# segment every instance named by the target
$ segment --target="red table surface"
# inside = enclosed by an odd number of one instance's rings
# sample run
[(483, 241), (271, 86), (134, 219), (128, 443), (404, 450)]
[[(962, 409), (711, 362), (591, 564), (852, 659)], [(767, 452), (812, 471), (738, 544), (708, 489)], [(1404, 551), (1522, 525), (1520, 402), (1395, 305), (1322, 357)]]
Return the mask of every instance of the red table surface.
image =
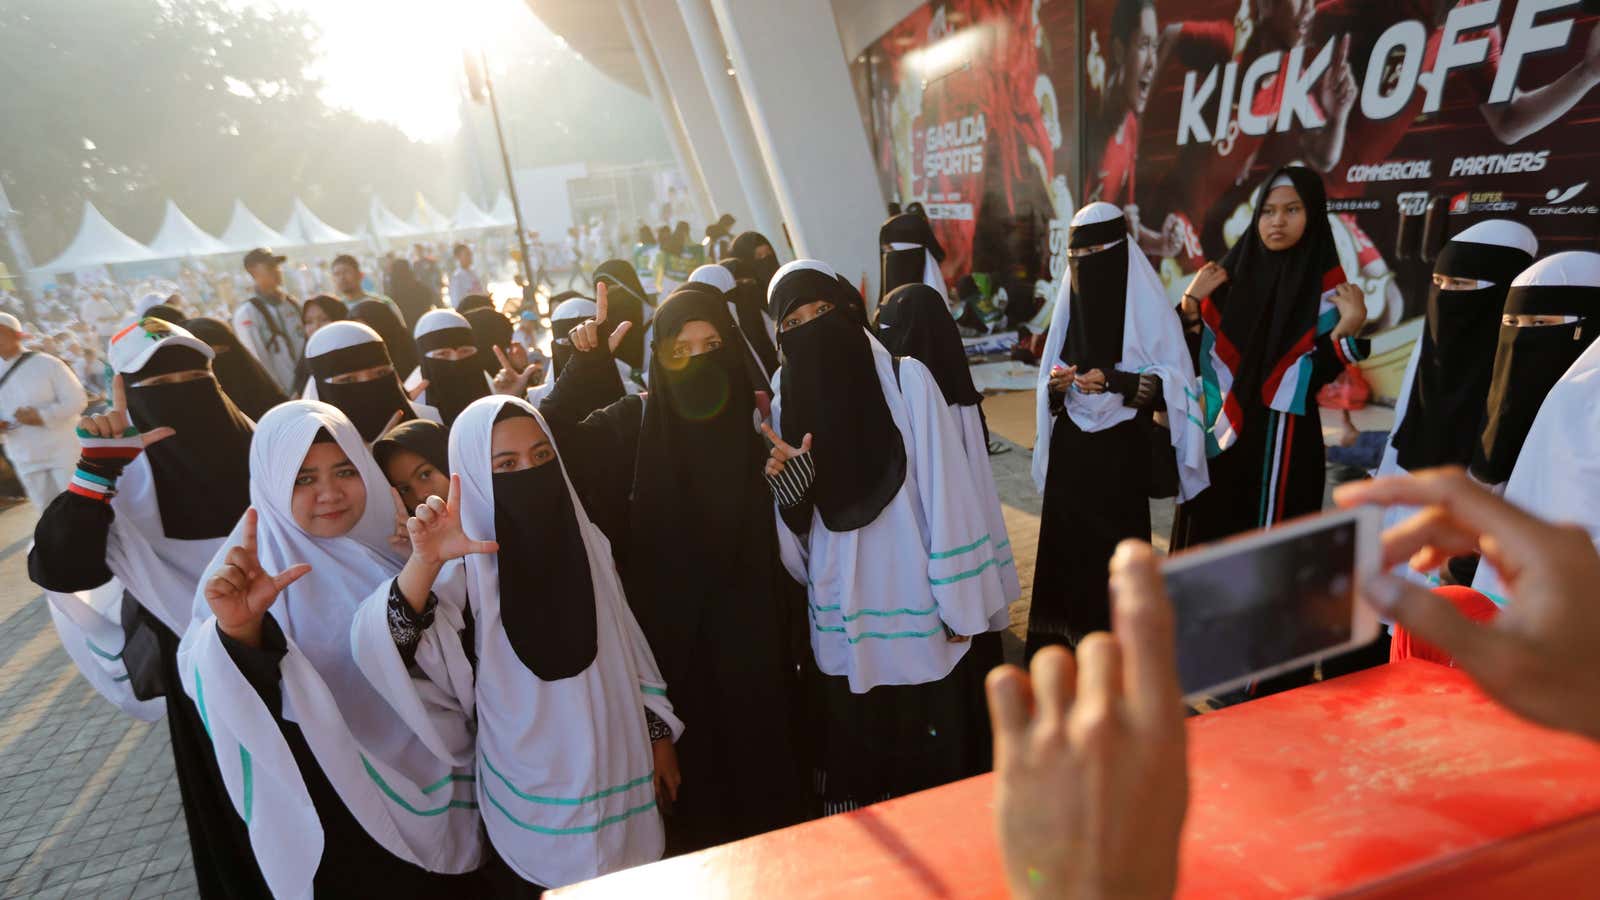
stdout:
[[(1575, 896), (1600, 889), (1600, 744), (1521, 722), (1488, 699), (1458, 670), (1412, 659), (1190, 719), (1191, 804), (1183, 835), (1180, 897), (1423, 896)], [(867, 808), (601, 878), (556, 892), (560, 898), (694, 897), (698, 898), (1005, 897), (992, 823), (992, 776), (986, 775)]]

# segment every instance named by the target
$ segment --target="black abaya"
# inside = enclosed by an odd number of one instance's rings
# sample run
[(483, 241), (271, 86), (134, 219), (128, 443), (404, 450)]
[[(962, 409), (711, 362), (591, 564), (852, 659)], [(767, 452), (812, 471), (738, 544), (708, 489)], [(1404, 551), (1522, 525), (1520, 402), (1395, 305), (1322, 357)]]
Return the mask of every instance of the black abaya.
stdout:
[(1042, 647), (1057, 644), (1073, 646), (1090, 632), (1110, 629), (1107, 562), (1123, 539), (1148, 540), (1152, 529), (1149, 502), (1150, 457), (1150, 429), (1145, 412), (1135, 417), (1097, 432), (1083, 432), (1068, 415), (1058, 413), (1050, 440), (1050, 457), (1040, 521), (1039, 546), (1052, 549), (1037, 556), (1025, 651), (1029, 659)]

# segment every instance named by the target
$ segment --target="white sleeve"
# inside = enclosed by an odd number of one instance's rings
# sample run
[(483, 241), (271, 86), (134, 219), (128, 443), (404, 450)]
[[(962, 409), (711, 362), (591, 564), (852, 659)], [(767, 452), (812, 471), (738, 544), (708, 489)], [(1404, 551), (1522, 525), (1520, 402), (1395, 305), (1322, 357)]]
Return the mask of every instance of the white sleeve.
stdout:
[(50, 381), (53, 397), (52, 402), (37, 409), (45, 426), (51, 428), (59, 427), (76, 420), (83, 414), (87, 401), (87, 397), (81, 384), (68, 366), (60, 360), (53, 357), (47, 357), (53, 366)]
[(123, 658), (124, 633), (119, 620), (123, 586), (117, 579), (90, 591), (69, 594), (46, 592), (49, 612), (62, 645), (85, 679), (106, 699), (130, 715), (143, 721), (156, 721), (165, 714), (165, 699), (140, 700), (134, 696)]
[(965, 635), (984, 634), (1005, 607), (994, 546), (1005, 537), (993, 535), (974, 490), (961, 433), (929, 371), (912, 357), (901, 360), (901, 386), (912, 428), (913, 468), (927, 525), (925, 539), (928, 556), (928, 576), (942, 621), (954, 632)]
[[(364, 676), (436, 758), (459, 768), (473, 765), (476, 738), (470, 723), (475, 710), (475, 677), (461, 645), (460, 632), (465, 628), (460, 606), (465, 599), (463, 568), (453, 562), (435, 583), (434, 594), (439, 598), (432, 626), (424, 632), (416, 650), (415, 663), (422, 677), (413, 676), (396, 647), (388, 622), (388, 602), (392, 580), (386, 580), (361, 603), (351, 624), (352, 655)], [(446, 577), (452, 568), (457, 578)]]

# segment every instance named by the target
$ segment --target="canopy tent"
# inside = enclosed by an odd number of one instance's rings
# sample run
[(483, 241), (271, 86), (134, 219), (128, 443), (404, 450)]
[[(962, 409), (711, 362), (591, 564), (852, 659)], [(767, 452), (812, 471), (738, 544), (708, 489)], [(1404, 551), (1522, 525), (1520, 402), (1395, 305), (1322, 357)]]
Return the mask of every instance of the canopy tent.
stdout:
[(33, 271), (42, 274), (68, 273), (97, 266), (152, 260), (156, 257), (146, 247), (117, 229), (91, 203), (86, 201), (80, 226), (75, 236), (64, 251), (54, 259)]
[(502, 223), (498, 222), (474, 203), (466, 193), (462, 192), (459, 197), (457, 207), (451, 223), (452, 231), (478, 231), (504, 227)]
[(280, 248), (293, 243), (269, 227), (245, 207), (241, 200), (236, 199), (231, 219), (221, 237), (221, 241), (228, 251), (247, 251), (257, 247)]
[(369, 205), (368, 223), (373, 235), (380, 240), (405, 238), (416, 234), (415, 228), (390, 210), (383, 202), (379, 196), (373, 195)]
[(413, 233), (431, 235), (448, 233), (451, 228), (451, 221), (432, 207), (424, 196), (419, 192), (416, 196), (416, 208), (411, 221), (413, 228)]
[(511, 200), (505, 191), (501, 190), (497, 195), (493, 205), (489, 212), (489, 216), (500, 226), (515, 227), (516, 219)]
[(152, 255), (159, 259), (175, 259), (215, 255), (227, 252), (228, 248), (224, 243), (201, 229), (186, 216), (170, 198), (166, 203), (163, 221), (155, 237), (148, 246)]
[(291, 212), (282, 232), (290, 245), (305, 246), (315, 246), (351, 243), (355, 240), (350, 235), (331, 226), (321, 220), (309, 209), (300, 198), (296, 197), (293, 202)]

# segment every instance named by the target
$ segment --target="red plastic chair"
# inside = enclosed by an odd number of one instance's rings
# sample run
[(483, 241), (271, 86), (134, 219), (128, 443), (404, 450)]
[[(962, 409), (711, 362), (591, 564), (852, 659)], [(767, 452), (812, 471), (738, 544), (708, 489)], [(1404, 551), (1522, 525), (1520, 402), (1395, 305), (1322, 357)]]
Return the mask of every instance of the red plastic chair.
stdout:
[[(1490, 622), (1497, 614), (1498, 608), (1494, 602), (1482, 593), (1460, 585), (1435, 587), (1434, 593), (1450, 601), (1466, 617), (1477, 622)], [(1411, 635), (1401, 626), (1395, 624), (1391, 640), (1390, 663), (1405, 659), (1420, 659), (1453, 667), (1455, 663), (1451, 657), (1432, 645)]]

